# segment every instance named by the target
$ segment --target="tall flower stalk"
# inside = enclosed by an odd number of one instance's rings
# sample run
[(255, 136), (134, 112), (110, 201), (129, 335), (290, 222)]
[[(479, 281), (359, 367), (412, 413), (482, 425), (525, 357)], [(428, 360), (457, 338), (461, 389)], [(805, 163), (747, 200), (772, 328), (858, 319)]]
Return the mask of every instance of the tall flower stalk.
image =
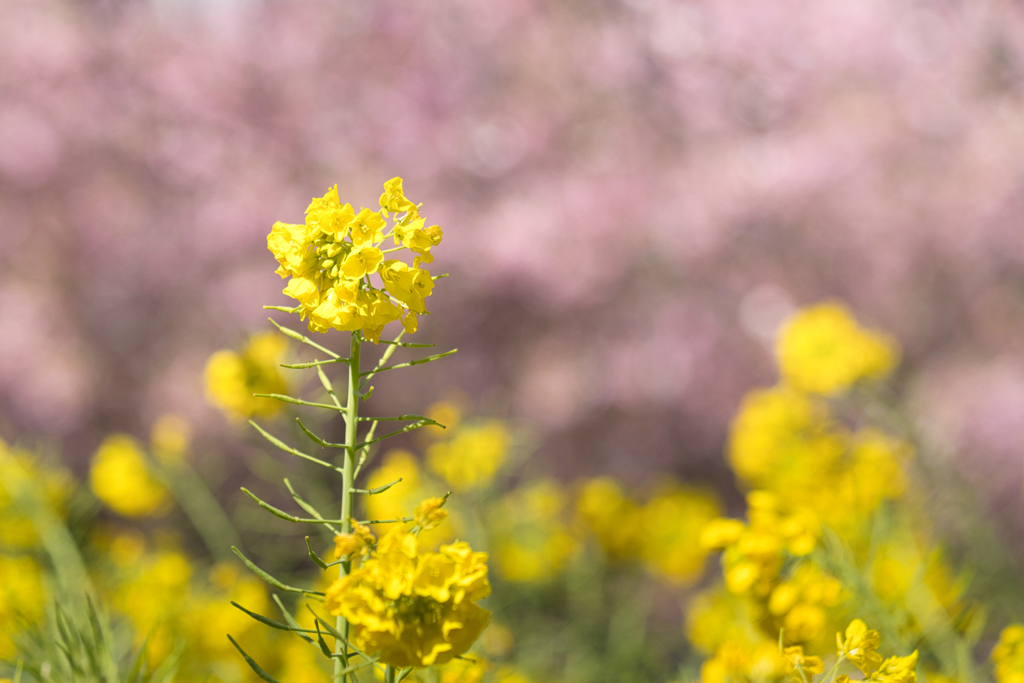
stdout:
[[(382, 666), (386, 682), (397, 682), (409, 674), (413, 667), (445, 662), (467, 651), (488, 623), (489, 613), (474, 604), (490, 593), (485, 554), (473, 552), (464, 542), (441, 547), (437, 553), (420, 553), (417, 543), (418, 533), (443, 521), (446, 496), (425, 500), (412, 515), (388, 520), (354, 521), (354, 494), (376, 495), (399, 483), (401, 479), (369, 490), (355, 487), (372, 446), (388, 438), (429, 425), (444, 426), (422, 415), (362, 417), (358, 405), (373, 392), (369, 382), (378, 373), (443, 359), (455, 350), (401, 363), (387, 364), (396, 349), (432, 346), (402, 342), (402, 336), (416, 332), (418, 316), (428, 314), (424, 300), (432, 294), (435, 277), (422, 266), (433, 261), (431, 249), (442, 241), (439, 226), (425, 227), (417, 206), (405, 198), (400, 177), (386, 182), (378, 211), (356, 210), (339, 200), (336, 186), (309, 204), (304, 224), (275, 223), (267, 243), (280, 265), (277, 274), (290, 279), (283, 292), (299, 302), (295, 307), (265, 307), (302, 316), (311, 331), (324, 333), (332, 329), (350, 333), (349, 356), (344, 358), (296, 331), (270, 320), (283, 333), (328, 357), (281, 367), (315, 371), (332, 403), (318, 403), (283, 394), (270, 393), (257, 396), (342, 414), (346, 426), (344, 444), (329, 443), (296, 418), (301, 431), (321, 449), (341, 449), (341, 463), (310, 455), (283, 442), (250, 420), (259, 433), (279, 449), (333, 471), (342, 477), (339, 519), (327, 519), (285, 479), (292, 498), (310, 517), (297, 516), (275, 507), (243, 488), (260, 507), (287, 521), (324, 526), (336, 536), (335, 562), (327, 562), (316, 553), (306, 536), (308, 557), (325, 571), (337, 564), (338, 578), (325, 593), (287, 585), (263, 571), (236, 548), (232, 549), (253, 572), (278, 589), (323, 602), (334, 623), (313, 610), (313, 628), (303, 628), (278, 600), (286, 622), (273, 620), (235, 605), (259, 621), (276, 629), (292, 631), (333, 661), (334, 681), (356, 680), (356, 672), (367, 666)], [(325, 368), (338, 363), (347, 368), (347, 390), (342, 403)], [(361, 370), (362, 345), (367, 342), (388, 346), (371, 370)], [(232, 639), (249, 665), (265, 681), (275, 680)], [(378, 543), (367, 524), (396, 524)], [(393, 340), (380, 340), (385, 326), (400, 321), (403, 329)], [(374, 437), (380, 421), (407, 423), (383, 436)], [(405, 249), (415, 253), (412, 265), (384, 255)], [(324, 634), (335, 637), (334, 649), (328, 648)], [(388, 237), (394, 240), (394, 248), (381, 249)], [(359, 423), (370, 424), (361, 436)], [(370, 276), (378, 276), (381, 286), (375, 285)]]

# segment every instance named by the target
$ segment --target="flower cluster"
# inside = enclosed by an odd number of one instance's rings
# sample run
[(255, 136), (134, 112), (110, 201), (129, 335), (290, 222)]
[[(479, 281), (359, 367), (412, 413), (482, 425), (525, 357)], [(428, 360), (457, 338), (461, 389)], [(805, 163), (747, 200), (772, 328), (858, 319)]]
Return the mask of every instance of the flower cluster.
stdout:
[[(777, 347), (781, 382), (772, 388), (754, 390), (745, 397), (732, 424), (727, 455), (740, 484), (747, 488), (747, 521), (720, 517), (704, 527), (700, 542), (705, 548), (722, 550), (723, 585), (705, 592), (690, 611), (689, 628), (694, 644), (712, 655), (709, 672), (719, 671), (724, 662), (754, 661), (755, 655), (783, 635), (783, 658), (805, 674), (816, 670), (829, 634), (858, 603), (880, 606), (888, 612), (889, 624), (911, 642), (922, 637), (928, 623), (950, 623), (962, 632), (972, 615), (962, 602), (963, 583), (954, 577), (904, 496), (912, 447), (878, 426), (868, 410), (871, 391), (854, 394), (851, 390), (857, 383), (890, 373), (898, 355), (897, 345), (882, 334), (863, 330), (840, 304), (825, 304), (798, 311), (782, 330)], [(876, 680), (911, 681), (917, 655), (883, 661), (868, 647), (878, 636), (855, 620), (846, 633), (845, 656)], [(924, 603), (911, 605), (907, 599), (919, 591), (928, 596)], [(839, 581), (854, 574), (860, 577), (857, 582)]]
[[(268, 237), (268, 247), (280, 264), (277, 273), (283, 278), (291, 278), (283, 293), (299, 302), (296, 311), (309, 316), (309, 330), (322, 332), (332, 329), (348, 331), (361, 330), (366, 338), (376, 342), (386, 324), (400, 320), (408, 333), (417, 330), (417, 316), (428, 313), (424, 301), (433, 291), (433, 276), (420, 265), (433, 262), (432, 247), (440, 243), (443, 233), (437, 225), (426, 227), (418, 207), (404, 196), (401, 177), (385, 182), (379, 212), (364, 208), (356, 212), (350, 203), (341, 204), (336, 185), (322, 197), (313, 199), (306, 211), (304, 224), (275, 223)], [(384, 254), (406, 248), (416, 254), (411, 266), (398, 259), (385, 260)], [(382, 250), (381, 246), (388, 237), (393, 237), (395, 248)], [(383, 286), (374, 286), (369, 277), (375, 273)], [(393, 222), (391, 229), (387, 229), (389, 216)]]
[(370, 556), (363, 564), (332, 584), (326, 592), (326, 605), (330, 614), (344, 616), (353, 627), (353, 642), (365, 652), (380, 652), (380, 661), (397, 667), (422, 666), (444, 663), (466, 652), (488, 624), (490, 613), (474, 603), (490, 594), (486, 553), (473, 552), (468, 544), (460, 542), (442, 546), (438, 552), (420, 553), (415, 535), (399, 525), (383, 536)]

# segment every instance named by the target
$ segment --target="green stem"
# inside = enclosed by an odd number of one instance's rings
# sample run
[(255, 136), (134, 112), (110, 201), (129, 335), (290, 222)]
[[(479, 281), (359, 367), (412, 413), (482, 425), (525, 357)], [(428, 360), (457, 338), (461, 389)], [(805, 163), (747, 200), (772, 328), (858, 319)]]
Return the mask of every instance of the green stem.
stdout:
[(391, 664), (387, 664), (385, 672), (385, 683), (395, 683), (395, 669)]
[[(344, 455), (341, 518), (341, 531), (344, 535), (352, 531), (351, 519), (354, 494), (353, 490), (358, 423), (358, 406), (359, 398), (357, 394), (360, 376), (360, 356), (361, 344), (359, 331), (351, 333), (351, 349), (348, 366), (349, 372), (347, 398), (345, 409), (346, 435)], [(334, 682), (342, 680), (347, 676), (344, 672), (348, 665), (345, 645), (349, 638), (348, 624), (344, 617), (339, 615), (336, 624), (337, 630), (345, 637), (345, 641), (335, 639), (335, 653), (340, 656), (335, 658), (334, 673)], [(339, 565), (339, 576), (344, 577), (350, 570), (350, 562), (344, 562)]]

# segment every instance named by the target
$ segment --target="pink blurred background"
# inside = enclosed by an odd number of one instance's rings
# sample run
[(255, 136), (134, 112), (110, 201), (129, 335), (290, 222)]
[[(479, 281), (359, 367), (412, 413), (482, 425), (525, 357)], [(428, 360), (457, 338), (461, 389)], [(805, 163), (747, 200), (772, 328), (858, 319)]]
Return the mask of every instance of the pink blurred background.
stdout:
[(156, 416), (170, 410), (187, 416), (207, 443), (228, 443), (239, 436), (202, 398), (201, 371), (208, 355), (268, 326), (262, 303), (286, 303), (264, 238), (274, 220), (299, 221), (308, 200), (337, 182), (343, 197), (372, 206), (384, 180), (401, 174), (408, 194), (445, 232), (434, 270), (453, 274), (438, 285), (418, 340), (460, 347), (459, 355), (378, 387), (394, 405), (417, 408), (458, 386), (486, 412), (512, 416), (536, 435), (539, 462), (559, 476), (611, 473), (641, 484), (658, 471), (720, 478), (727, 423), (745, 390), (775, 381), (770, 348), (775, 329), (792, 307), (834, 297), (847, 300), (861, 321), (893, 332), (906, 356), (896, 385), (927, 439), (982, 486), (995, 511), (1020, 508), (1024, 458), (1024, 7), (1007, 0), (841, 0), (750, 2), (743, 0), (449, 0), (287, 0), (260, 2), (1, 0), (0, 57), (0, 431), (8, 440), (38, 434), (59, 445), (78, 469), (110, 430), (146, 435)]

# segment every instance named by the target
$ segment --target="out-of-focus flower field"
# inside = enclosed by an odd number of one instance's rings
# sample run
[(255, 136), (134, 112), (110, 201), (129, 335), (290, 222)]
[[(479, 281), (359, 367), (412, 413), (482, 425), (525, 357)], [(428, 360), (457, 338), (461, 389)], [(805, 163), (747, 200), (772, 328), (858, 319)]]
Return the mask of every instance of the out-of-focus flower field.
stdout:
[[(239, 646), (280, 682), (331, 680), (333, 637), (313, 614), (351, 610), (318, 563), (347, 560), (385, 567), (388, 547), (406, 548), (416, 567), (440, 566), (466, 543), (488, 554), (489, 597), (466, 588), (492, 616), (464, 658), (403, 674), (430, 683), (564, 681), (838, 682), (847, 675), (880, 683), (1024, 682), (1024, 615), (1024, 9), (1007, 2), (859, 1), (745, 3), (729, 0), (510, 2), (7, 0), (0, 11), (0, 639), (0, 675), (19, 680), (257, 681)], [(266, 236), (334, 185), (352, 203), (376, 207), (381, 181), (397, 175), (445, 232), (430, 268), (438, 280), (429, 315), (400, 314), (407, 331), (453, 356), (374, 379), (368, 414), (424, 415), (437, 423), (376, 448), (358, 485), (371, 492), (353, 513), (360, 520), (415, 518), (414, 542), (377, 523), (341, 536), (266, 514), (332, 505), (337, 493), (312, 462), (287, 457), (246, 421), (291, 444), (308, 443), (308, 428), (340, 444), (346, 427), (253, 392), (338, 402), (314, 376), (279, 368), (314, 360), (307, 347), (274, 331), (262, 305), (289, 306)], [(245, 566), (234, 546), (276, 582), (312, 588), (285, 592)], [(335, 330), (315, 340), (340, 354), (349, 343)]]

